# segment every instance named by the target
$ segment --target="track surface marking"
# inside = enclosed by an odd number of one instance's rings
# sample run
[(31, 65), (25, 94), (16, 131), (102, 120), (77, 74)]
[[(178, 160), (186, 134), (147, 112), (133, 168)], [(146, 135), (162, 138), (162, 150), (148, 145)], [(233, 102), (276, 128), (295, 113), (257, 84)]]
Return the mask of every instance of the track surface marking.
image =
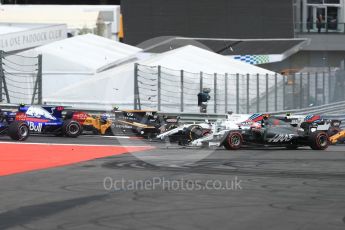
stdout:
[(0, 143), (0, 176), (37, 170), (67, 165), (84, 161), (127, 153), (152, 149), (154, 147), (146, 146), (111, 146), (81, 145), (37, 144)]

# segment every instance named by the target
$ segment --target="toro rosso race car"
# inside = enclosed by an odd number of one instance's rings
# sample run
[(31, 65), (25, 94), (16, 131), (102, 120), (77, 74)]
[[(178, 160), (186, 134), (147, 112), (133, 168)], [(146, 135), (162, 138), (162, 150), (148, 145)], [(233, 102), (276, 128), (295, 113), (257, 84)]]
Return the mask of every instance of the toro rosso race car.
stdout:
[(7, 111), (2, 111), (0, 108), (0, 135), (6, 135), (10, 136), (11, 139), (19, 141), (23, 141), (27, 139), (29, 136), (29, 129), (28, 125), (24, 122), (20, 121), (15, 121), (15, 119), (16, 113), (11, 112)]
[(53, 134), (57, 136), (78, 137), (82, 132), (82, 127), (78, 122), (71, 119), (64, 119), (62, 115), (64, 108), (60, 106), (42, 106), (34, 105), (30, 106), (20, 105), (20, 106), (16, 115), (15, 120), (18, 121), (26, 122), (30, 130), (30, 132), (40, 134)]
[(138, 135), (146, 137), (151, 137), (155, 136), (163, 131), (176, 127), (178, 121), (178, 117), (170, 117), (158, 115), (157, 111), (131, 110), (119, 110), (115, 109), (109, 114), (103, 114), (99, 116), (95, 116), (88, 114), (84, 112), (74, 112), (71, 116), (74, 120), (78, 121), (82, 126), (84, 131), (90, 131), (95, 134), (110, 135)]
[(240, 149), (243, 145), (266, 146), (274, 146), (285, 147), (289, 149), (296, 149), (302, 146), (309, 146), (315, 150), (323, 150), (327, 148), (329, 144), (329, 137), (327, 132), (331, 124), (322, 124), (303, 122), (300, 127), (295, 127), (290, 124), (290, 122), (280, 120), (274, 117), (269, 117), (265, 116), (261, 122), (254, 122), (249, 125), (238, 124), (237, 129), (227, 130), (223, 130), (210, 136), (203, 137), (196, 140), (191, 143), (192, 146), (214, 145), (219, 146), (223, 146), (227, 149), (232, 150)]

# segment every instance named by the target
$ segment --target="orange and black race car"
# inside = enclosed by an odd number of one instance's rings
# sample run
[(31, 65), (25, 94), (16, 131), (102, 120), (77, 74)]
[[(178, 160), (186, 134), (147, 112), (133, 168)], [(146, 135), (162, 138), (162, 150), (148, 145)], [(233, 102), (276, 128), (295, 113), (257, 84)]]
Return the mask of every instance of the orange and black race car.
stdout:
[(157, 111), (141, 110), (115, 110), (108, 114), (104, 114), (96, 116), (83, 112), (75, 112), (69, 114), (73, 119), (77, 121), (83, 126), (83, 130), (87, 132), (92, 132), (93, 134), (112, 135), (138, 135), (146, 137), (154, 137), (164, 131), (177, 127), (179, 120), (179, 118), (175, 116), (167, 116), (158, 114)]

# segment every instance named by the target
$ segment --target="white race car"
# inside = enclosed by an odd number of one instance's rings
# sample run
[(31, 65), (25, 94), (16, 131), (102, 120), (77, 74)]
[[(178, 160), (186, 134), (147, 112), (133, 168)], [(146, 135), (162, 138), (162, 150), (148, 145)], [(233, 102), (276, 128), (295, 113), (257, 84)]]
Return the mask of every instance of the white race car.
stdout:
[(251, 128), (257, 129), (261, 128), (261, 121), (264, 119), (265, 115), (256, 113), (251, 115), (247, 114), (234, 114), (227, 116), (227, 119), (223, 121), (218, 121), (213, 124), (212, 130), (209, 134), (194, 140), (189, 145), (197, 147), (208, 146), (217, 146), (217, 147), (221, 146), (227, 133), (232, 130), (242, 130), (253, 129)]
[(258, 121), (262, 120), (264, 116), (263, 114), (234, 114), (230, 113), (226, 115), (226, 119), (218, 120), (213, 123), (206, 121), (204, 123), (192, 124), (185, 124), (161, 134), (157, 136), (158, 139), (163, 140), (167, 140), (167, 139), (171, 142), (176, 142), (182, 145), (186, 145), (201, 146), (204, 141), (214, 139), (217, 135), (222, 136), (223, 133), (230, 130), (235, 130), (239, 128), (254, 127), (260, 125)]

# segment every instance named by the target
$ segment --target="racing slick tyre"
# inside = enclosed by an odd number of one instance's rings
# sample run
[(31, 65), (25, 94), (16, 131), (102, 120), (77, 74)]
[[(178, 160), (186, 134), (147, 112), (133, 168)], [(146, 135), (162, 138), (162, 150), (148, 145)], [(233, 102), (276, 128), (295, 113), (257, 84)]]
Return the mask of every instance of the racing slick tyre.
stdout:
[(226, 138), (226, 139), (224, 143), (224, 147), (228, 150), (237, 150), (241, 148), (243, 142), (243, 138), (241, 133), (237, 132), (230, 132)]
[(72, 119), (74, 114), (74, 112), (72, 111), (67, 111), (65, 117), (66, 120)]
[(25, 123), (27, 122), (19, 121), (14, 121), (9, 125), (8, 134), (11, 139), (19, 141), (24, 141), (29, 137), (30, 133), (29, 126)]
[(65, 120), (62, 127), (62, 134), (68, 137), (72, 137), (74, 138), (79, 136), (82, 132), (82, 128), (80, 124), (76, 121), (72, 120)]
[(315, 131), (317, 132), (312, 133), (310, 137), (310, 147), (314, 150), (325, 150), (329, 145), (328, 134), (325, 132), (319, 131)]

